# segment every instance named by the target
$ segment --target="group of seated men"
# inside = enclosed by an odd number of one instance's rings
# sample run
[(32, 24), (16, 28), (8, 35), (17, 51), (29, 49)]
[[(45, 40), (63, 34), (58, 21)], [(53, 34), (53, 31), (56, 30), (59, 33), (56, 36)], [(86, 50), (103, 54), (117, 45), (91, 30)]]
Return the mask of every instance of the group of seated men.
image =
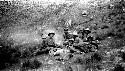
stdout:
[[(78, 34), (70, 34), (68, 29), (66, 29), (68, 28), (64, 29), (64, 36), (63, 34), (64, 38), (63, 46), (58, 46), (60, 45), (55, 44), (54, 40), (53, 36), (54, 38), (55, 33), (49, 33), (47, 38), (44, 39), (46, 40), (44, 40), (42, 45), (43, 45), (44, 48), (50, 48), (48, 49), (54, 48), (58, 48), (59, 47), (63, 48), (67, 48), (71, 50), (81, 52), (81, 51), (84, 52), (88, 52), (88, 49), (94, 50), (96, 48), (98, 48), (98, 44), (97, 44), (92, 41), (95, 41), (92, 36), (90, 36), (88, 35), (92, 32), (91, 31), (87, 29), (88, 30), (84, 29), (80, 30), (76, 33)], [(94, 45), (94, 49), (93, 48)]]
[[(96, 41), (94, 40), (93, 36), (89, 36), (89, 34), (92, 32), (88, 29), (83, 29), (78, 31), (77, 34), (70, 34), (68, 33), (68, 29), (65, 29), (64, 31), (65, 35), (64, 33), (64, 38), (67, 43), (68, 44), (65, 43), (63, 44), (69, 47), (71, 49), (77, 51), (78, 51), (82, 52), (80, 51), (85, 52), (89, 52), (88, 48), (89, 49), (92, 51), (94, 51), (96, 47), (97, 48), (98, 48), (98, 44), (94, 42)], [(78, 50), (75, 49), (80, 49)]]

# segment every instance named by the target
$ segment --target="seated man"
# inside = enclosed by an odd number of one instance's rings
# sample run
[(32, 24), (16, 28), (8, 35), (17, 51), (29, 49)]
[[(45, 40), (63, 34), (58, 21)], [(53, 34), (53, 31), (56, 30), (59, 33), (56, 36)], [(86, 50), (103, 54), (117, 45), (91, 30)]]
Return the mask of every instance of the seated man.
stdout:
[(83, 30), (79, 30), (78, 33), (79, 38), (83, 40), (84, 36), (83, 35)]
[(78, 34), (80, 38), (84, 41), (88, 40), (87, 39), (87, 37), (91, 32), (89, 29), (89, 28), (85, 29), (82, 29), (78, 31)]
[(72, 35), (70, 34), (68, 29), (64, 29), (64, 35), (63, 35), (65, 40), (71, 39), (72, 37)]
[(98, 43), (94, 42), (96, 40), (92, 39), (94, 38), (90, 36), (87, 38), (87, 42), (90, 42), (88, 43), (96, 47), (95, 49), (98, 49)]
[(83, 29), (83, 38), (84, 36), (83, 41), (85, 41), (87, 40), (87, 36), (92, 32), (87, 28), (88, 29)]
[(48, 54), (50, 50), (50, 49), (56, 46), (55, 42), (53, 36), (54, 38), (55, 33), (50, 33), (49, 32), (48, 37), (44, 38), (41, 39), (43, 39), (42, 44), (39, 45), (40, 49), (39, 53), (37, 54), (45, 54), (43, 53)]
[(78, 36), (76, 35), (74, 35), (74, 44), (72, 45), (76, 46), (80, 46), (79, 45), (85, 44), (85, 42), (83, 42), (82, 37), (81, 39), (78, 34)]
[(54, 38), (55, 33), (49, 33), (48, 36), (45, 41), (45, 45), (47, 45), (47, 47), (55, 47), (55, 42), (53, 36)]

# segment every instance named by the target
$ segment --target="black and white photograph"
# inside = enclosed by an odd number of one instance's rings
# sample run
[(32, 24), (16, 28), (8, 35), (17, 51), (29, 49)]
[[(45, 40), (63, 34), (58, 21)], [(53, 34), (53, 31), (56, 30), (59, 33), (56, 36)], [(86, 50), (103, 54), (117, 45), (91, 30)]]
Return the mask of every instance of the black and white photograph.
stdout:
[(125, 0), (0, 0), (0, 71), (125, 71)]

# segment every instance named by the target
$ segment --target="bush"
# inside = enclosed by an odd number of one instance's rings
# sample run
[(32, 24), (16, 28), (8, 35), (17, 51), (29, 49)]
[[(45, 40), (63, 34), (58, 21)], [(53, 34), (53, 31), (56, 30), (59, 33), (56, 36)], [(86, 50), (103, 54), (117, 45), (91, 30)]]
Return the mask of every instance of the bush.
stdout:
[(116, 65), (113, 71), (125, 71), (124, 68), (123, 66), (122, 68), (122, 66), (118, 64), (119, 65)]
[(95, 53), (91, 56), (92, 60), (94, 60), (98, 62), (102, 60), (102, 56), (100, 54), (96, 53)]
[(14, 49), (13, 50), (10, 46), (6, 46), (1, 44), (0, 51), (0, 70), (3, 69), (4, 69), (8, 66), (6, 66), (7, 63), (10, 67), (12, 64), (18, 63), (18, 58), (20, 54), (19, 52), (18, 54), (18, 51)]
[(43, 63), (38, 62), (40, 61), (34, 60), (28, 60), (27, 62), (23, 63), (23, 64), (22, 68), (27, 69), (38, 69), (41, 65)]

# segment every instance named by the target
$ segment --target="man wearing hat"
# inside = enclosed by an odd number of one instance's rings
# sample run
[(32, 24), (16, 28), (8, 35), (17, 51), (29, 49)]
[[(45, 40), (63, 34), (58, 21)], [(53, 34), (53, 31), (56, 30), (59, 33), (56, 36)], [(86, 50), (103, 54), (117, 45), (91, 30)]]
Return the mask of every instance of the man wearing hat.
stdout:
[(55, 33), (49, 33), (47, 39), (46, 37), (45, 43), (47, 46), (48, 47), (55, 47), (55, 42), (53, 36), (54, 38)]
[(91, 32), (88, 27), (87, 29), (83, 29), (82, 36), (83, 34), (83, 41), (86, 41), (88, 36)]
[(73, 35), (74, 43), (79, 43), (79, 37), (77, 33), (77, 31), (73, 32)]
[(55, 34), (56, 33), (50, 33), (47, 35), (51, 38), (53, 38)]
[(87, 38), (87, 42), (90, 42), (88, 43), (96, 47), (94, 48), (97, 49), (98, 49), (98, 45), (99, 43), (95, 40), (94, 39), (92, 36), (90, 36)]
[(69, 32), (68, 28), (64, 28), (64, 35), (63, 35), (65, 40), (68, 40), (72, 38), (71, 34)]

